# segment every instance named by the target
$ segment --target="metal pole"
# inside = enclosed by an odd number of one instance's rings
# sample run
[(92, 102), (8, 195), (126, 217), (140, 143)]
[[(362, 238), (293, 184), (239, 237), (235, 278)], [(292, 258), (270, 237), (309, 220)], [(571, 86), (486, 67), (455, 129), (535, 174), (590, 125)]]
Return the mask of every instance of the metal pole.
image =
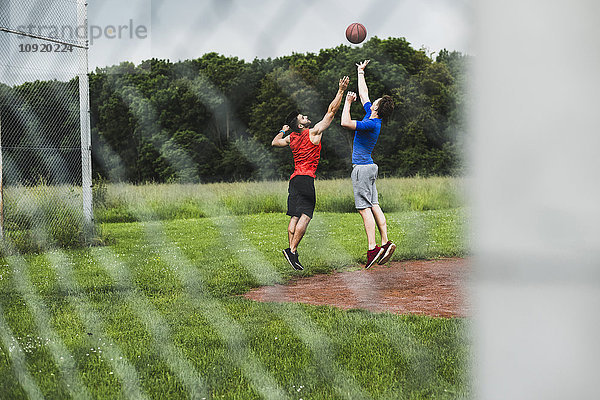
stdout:
[[(4, 207), (3, 184), (3, 166), (1, 138), (1, 113), (0, 115), (0, 240), (4, 240)], [(11, 3), (3, 1), (0, 4), (0, 12), (4, 17), (5, 23), (7, 26), (11, 24)]]
[(84, 55), (80, 57), (79, 80), (80, 112), (81, 140), (82, 178), (83, 211), (85, 222), (88, 226), (88, 228), (92, 227), (93, 218), (92, 199), (92, 179), (91, 156), (91, 133), (90, 129), (89, 98), (88, 58), (88, 42), (87, 38), (88, 32), (87, 9), (87, 3), (83, 0), (79, 0), (77, 5), (78, 21), (78, 27), (83, 26), (86, 33)]

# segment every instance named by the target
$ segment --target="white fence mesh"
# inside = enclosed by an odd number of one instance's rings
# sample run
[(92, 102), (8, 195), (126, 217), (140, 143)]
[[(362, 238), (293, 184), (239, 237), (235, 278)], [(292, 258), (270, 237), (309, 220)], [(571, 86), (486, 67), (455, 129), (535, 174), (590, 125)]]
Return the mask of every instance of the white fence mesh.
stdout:
[(1, 225), (4, 238), (32, 244), (40, 239), (49, 239), (68, 245), (85, 239), (86, 228), (92, 220), (91, 207), (91, 159), (89, 137), (89, 89), (87, 73), (87, 37), (86, 4), (79, 1), (57, 0), (3, 0), (0, 4), (0, 123), (2, 190), (1, 195)]

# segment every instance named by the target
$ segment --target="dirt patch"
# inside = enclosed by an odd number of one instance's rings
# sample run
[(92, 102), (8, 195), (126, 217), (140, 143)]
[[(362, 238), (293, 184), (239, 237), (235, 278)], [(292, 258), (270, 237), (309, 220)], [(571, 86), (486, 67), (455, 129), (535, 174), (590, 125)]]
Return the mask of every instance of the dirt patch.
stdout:
[(469, 309), (466, 300), (465, 285), (468, 275), (468, 260), (459, 258), (394, 262), (386, 266), (375, 266), (367, 270), (359, 270), (312, 276), (296, 280), (287, 285), (266, 286), (254, 289), (243, 296), (252, 300), (267, 302), (298, 302), (316, 305), (329, 305), (345, 309), (364, 309), (375, 312), (389, 312), (397, 314), (420, 314), (441, 317), (465, 317), (469, 315)]

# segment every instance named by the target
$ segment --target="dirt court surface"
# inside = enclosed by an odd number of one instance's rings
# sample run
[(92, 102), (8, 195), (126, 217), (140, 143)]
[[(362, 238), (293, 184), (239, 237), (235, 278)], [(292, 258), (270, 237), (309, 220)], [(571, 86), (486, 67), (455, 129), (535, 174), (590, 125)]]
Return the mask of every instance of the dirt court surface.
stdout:
[(417, 314), (441, 317), (465, 317), (470, 314), (464, 287), (468, 276), (468, 260), (460, 258), (448, 258), (444, 259), (393, 262), (386, 266), (375, 265), (368, 270), (359, 270), (312, 276), (291, 281), (288, 285), (265, 286), (253, 290), (243, 295), (251, 300), (267, 302), (297, 302), (315, 305), (329, 305), (345, 309), (364, 309), (374, 312), (389, 312), (397, 314)]

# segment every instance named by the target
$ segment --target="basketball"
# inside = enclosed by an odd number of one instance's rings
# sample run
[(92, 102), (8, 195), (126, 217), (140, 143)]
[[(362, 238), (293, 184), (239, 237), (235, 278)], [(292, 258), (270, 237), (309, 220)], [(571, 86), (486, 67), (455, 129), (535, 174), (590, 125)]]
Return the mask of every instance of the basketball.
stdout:
[(354, 44), (358, 44), (365, 40), (367, 34), (367, 30), (362, 24), (358, 23), (352, 23), (347, 27), (346, 32), (346, 37), (348, 41)]

